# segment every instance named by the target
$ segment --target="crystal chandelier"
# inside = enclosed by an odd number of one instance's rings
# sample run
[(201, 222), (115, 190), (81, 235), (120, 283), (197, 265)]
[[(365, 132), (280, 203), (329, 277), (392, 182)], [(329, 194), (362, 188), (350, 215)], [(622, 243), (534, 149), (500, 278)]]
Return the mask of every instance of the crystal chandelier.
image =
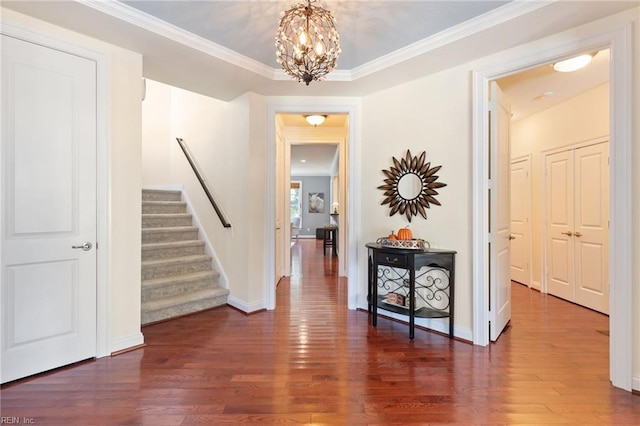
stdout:
[(341, 52), (338, 34), (335, 25), (335, 19), (331, 12), (315, 4), (317, 0), (307, 0), (307, 2), (296, 5), (282, 14), (275, 40), (277, 61), (282, 67), (284, 72), (295, 78), (298, 82), (303, 81), (308, 85), (313, 80), (317, 81), (322, 79), (336, 67), (338, 57)]

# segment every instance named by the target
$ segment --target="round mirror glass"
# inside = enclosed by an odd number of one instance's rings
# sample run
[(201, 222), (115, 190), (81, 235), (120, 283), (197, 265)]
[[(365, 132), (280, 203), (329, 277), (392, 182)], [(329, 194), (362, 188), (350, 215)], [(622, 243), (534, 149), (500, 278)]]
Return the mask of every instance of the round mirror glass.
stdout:
[(401, 177), (398, 181), (398, 195), (402, 198), (406, 200), (411, 200), (419, 196), (422, 191), (422, 181), (418, 175), (414, 173), (407, 173)]

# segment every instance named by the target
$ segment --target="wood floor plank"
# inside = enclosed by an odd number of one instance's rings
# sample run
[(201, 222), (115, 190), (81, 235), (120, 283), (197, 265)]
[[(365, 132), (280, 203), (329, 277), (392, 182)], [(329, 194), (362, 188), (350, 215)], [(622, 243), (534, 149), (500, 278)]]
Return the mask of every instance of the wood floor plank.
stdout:
[(414, 340), (408, 339), (407, 325), (379, 317), (377, 329), (371, 326), (367, 312), (347, 310), (347, 280), (337, 277), (337, 258), (322, 255), (322, 241), (300, 239), (292, 248), (292, 277), (282, 279), (277, 289), (277, 309), (248, 316), (227, 306), (143, 328), (146, 347), (112, 357), (82, 363), (5, 385), (1, 389), (2, 416), (32, 417), (35, 424), (94, 425), (190, 425), (284, 424), (375, 425), (442, 424), (457, 425), (568, 424), (640, 425), (640, 397), (612, 387), (609, 382), (608, 337), (608, 317), (513, 283), (511, 324), (497, 342), (487, 347), (478, 347), (417, 328)]

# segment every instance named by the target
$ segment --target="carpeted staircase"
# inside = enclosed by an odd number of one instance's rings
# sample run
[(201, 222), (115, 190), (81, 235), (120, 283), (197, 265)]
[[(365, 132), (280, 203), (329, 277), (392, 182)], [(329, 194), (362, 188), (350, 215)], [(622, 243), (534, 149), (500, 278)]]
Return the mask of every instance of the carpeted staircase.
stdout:
[(181, 201), (181, 191), (155, 190), (143, 190), (142, 195), (142, 325), (203, 310), (226, 304), (229, 291), (219, 286), (219, 273), (213, 270), (211, 256), (205, 254), (205, 242), (198, 239), (198, 228), (192, 225), (192, 215), (187, 213), (186, 203)]

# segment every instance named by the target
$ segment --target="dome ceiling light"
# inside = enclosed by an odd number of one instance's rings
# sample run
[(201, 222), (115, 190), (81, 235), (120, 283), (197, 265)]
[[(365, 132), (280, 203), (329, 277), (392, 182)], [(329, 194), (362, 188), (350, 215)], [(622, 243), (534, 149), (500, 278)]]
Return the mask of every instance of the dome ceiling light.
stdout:
[(314, 114), (316, 115), (306, 115), (305, 118), (307, 122), (315, 127), (322, 124), (325, 120), (327, 117), (327, 115), (320, 115)]
[(571, 72), (576, 71), (588, 65), (596, 54), (583, 54), (578, 56), (561, 61), (554, 63), (553, 66), (554, 70), (560, 72)]

